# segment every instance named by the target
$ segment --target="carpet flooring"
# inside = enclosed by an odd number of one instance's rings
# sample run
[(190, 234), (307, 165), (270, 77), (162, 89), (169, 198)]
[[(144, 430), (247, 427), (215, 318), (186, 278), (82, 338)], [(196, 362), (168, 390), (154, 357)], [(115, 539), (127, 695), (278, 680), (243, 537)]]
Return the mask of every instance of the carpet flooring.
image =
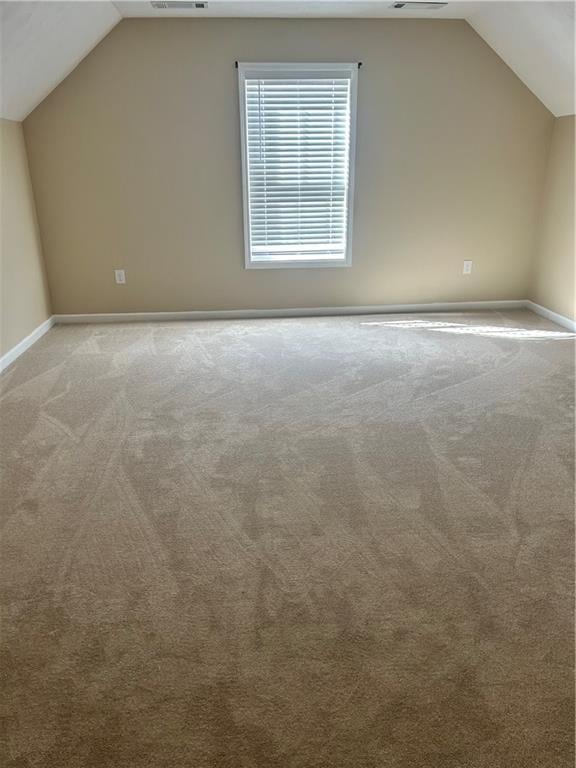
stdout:
[(3, 766), (14, 768), (564, 768), (573, 767), (574, 399), (574, 335), (526, 311), (499, 313), (324, 318), (56, 327), (1, 376), (2, 555), (1, 562)]

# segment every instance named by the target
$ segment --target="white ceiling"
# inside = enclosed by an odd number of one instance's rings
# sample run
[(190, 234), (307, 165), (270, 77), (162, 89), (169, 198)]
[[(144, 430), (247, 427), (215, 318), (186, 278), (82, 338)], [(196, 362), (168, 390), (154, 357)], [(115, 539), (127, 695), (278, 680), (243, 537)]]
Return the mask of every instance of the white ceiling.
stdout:
[(381, 18), (385, 17), (406, 18), (422, 17), (431, 18), (465, 18), (474, 6), (478, 6), (483, 3), (462, 0), (450, 2), (444, 7), (425, 11), (413, 8), (394, 9), (392, 6), (396, 0), (207, 0), (207, 9), (169, 9), (157, 10), (152, 8), (149, 0), (115, 0), (115, 5), (124, 17), (262, 17), (297, 17), (301, 18), (340, 17)]
[(471, 25), (556, 117), (575, 113), (575, 81), (574, 76), (575, 62), (574, 41), (575, 7), (573, 2), (488, 2), (466, 18)]
[(1, 69), (0, 74), (0, 115), (6, 118), (21, 121), (55, 88), (122, 18), (112, 2), (47, 2), (0, 2)]
[(555, 116), (574, 113), (574, 0), (566, 2), (530, 0), (459, 0), (439, 9), (425, 10), (406, 7), (400, 10), (392, 8), (394, 0), (208, 0), (208, 7), (201, 10), (155, 10), (147, 0), (17, 0), (0, 0), (1, 77), (0, 116), (21, 121), (49, 94), (123, 17), (293, 17), (426, 18), (430, 19), (465, 18)]

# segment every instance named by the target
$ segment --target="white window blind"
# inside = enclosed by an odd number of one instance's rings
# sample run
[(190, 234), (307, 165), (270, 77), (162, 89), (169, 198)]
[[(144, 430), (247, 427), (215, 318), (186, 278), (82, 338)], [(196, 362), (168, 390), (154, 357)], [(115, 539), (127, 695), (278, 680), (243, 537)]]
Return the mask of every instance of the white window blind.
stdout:
[(246, 265), (250, 267), (299, 266), (342, 266), (350, 263), (353, 160), (357, 64), (300, 65), (288, 64), (239, 64), (239, 72), (243, 153)]

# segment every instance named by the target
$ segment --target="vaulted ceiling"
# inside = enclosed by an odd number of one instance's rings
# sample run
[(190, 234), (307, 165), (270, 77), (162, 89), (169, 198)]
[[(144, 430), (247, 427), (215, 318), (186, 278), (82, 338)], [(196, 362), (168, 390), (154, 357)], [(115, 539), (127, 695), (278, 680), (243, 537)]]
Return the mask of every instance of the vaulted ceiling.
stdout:
[(575, 3), (571, 2), (486, 2), (467, 19), (476, 31), (495, 51), (556, 117), (575, 113), (574, 46)]
[(0, 2), (1, 64), (0, 116), (20, 122), (59, 84), (121, 19), (121, 15), (112, 2), (107, 0), (95, 2)]
[(0, 38), (1, 44), (0, 117), (21, 121), (54, 89), (122, 18), (137, 17), (271, 17), (428, 18), (432, 19), (451, 18), (465, 19), (555, 116), (574, 114), (574, 0), (567, 2), (528, 0), (512, 0), (508, 2), (464, 0), (429, 9), (407, 2), (401, 9), (393, 8), (394, 0), (207, 0), (205, 8), (196, 8), (194, 2), (188, 2), (186, 7), (154, 8), (148, 0), (76, 0), (72, 2), (57, 0), (26, 1), (0, 0)]

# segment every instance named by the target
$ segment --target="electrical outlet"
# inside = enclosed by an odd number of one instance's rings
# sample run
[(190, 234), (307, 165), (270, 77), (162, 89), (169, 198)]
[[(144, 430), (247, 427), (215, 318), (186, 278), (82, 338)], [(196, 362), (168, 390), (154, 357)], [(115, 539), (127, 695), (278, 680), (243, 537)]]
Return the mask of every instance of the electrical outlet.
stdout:
[(122, 285), (126, 283), (126, 279), (125, 270), (121, 269), (117, 269), (116, 271), (115, 269), (115, 280), (116, 284)]
[(463, 263), (463, 273), (464, 275), (468, 275), (472, 273), (472, 268), (473, 262), (470, 260), (465, 260)]

